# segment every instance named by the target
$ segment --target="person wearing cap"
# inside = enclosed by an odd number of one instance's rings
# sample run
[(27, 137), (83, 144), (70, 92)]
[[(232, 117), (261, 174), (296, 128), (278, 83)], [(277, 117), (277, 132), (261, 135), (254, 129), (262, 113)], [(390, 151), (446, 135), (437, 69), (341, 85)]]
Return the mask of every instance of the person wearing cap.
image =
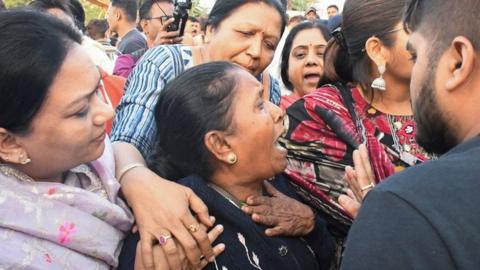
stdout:
[(305, 17), (310, 21), (314, 21), (319, 19), (319, 16), (317, 15), (317, 11), (315, 7), (314, 8), (313, 6), (308, 8), (305, 14)]

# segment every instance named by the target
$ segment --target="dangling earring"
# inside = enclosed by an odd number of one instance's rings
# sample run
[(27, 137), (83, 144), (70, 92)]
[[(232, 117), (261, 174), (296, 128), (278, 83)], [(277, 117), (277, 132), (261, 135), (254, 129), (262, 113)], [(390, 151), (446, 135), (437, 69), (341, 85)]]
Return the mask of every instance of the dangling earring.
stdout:
[(25, 165), (31, 162), (31, 159), (27, 157), (26, 157), (22, 154), (20, 154), (19, 159), (20, 164)]
[(236, 163), (237, 162), (237, 158), (236, 154), (232, 152), (233, 153), (229, 153), (227, 156), (227, 162), (232, 165)]
[(372, 88), (384, 91), (386, 90), (386, 84), (384, 79), (383, 76), (386, 71), (386, 66), (384, 65), (379, 65), (378, 68), (378, 70), (380, 74), (380, 76), (374, 80), (371, 86)]

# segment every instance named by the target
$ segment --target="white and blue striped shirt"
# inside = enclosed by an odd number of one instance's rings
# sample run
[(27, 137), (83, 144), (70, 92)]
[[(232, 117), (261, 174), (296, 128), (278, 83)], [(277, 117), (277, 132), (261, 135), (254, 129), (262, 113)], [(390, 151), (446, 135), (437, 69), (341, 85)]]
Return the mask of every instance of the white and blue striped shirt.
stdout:
[[(139, 61), (127, 80), (125, 87), (125, 93), (121, 101), (116, 110), (116, 115), (111, 136), (111, 141), (120, 141), (129, 143), (133, 145), (140, 151), (144, 158), (148, 158), (147, 157), (154, 145), (157, 129), (155, 121), (154, 112), (159, 93), (164, 88), (166, 84), (177, 76), (186, 69), (193, 66), (192, 56), (192, 52), (190, 48), (182, 45), (174, 45), (170, 46), (159, 46), (148, 50)], [(278, 106), (281, 99), (279, 83), (275, 79), (270, 76), (270, 101)]]

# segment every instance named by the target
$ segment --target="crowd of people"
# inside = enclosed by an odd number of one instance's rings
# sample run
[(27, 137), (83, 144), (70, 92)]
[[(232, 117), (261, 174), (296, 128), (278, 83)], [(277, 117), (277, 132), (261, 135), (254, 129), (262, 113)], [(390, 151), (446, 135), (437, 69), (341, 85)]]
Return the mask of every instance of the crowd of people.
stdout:
[[(480, 222), (478, 204), (480, 145), (480, 38), (477, 0), (438, 1), (434, 0), (347, 0), (341, 12), (336, 5), (327, 6), (328, 20), (320, 20), (314, 7), (306, 9), (303, 16), (287, 17), (285, 0), (217, 0), (206, 18), (188, 17), (183, 28), (175, 26), (175, 2), (168, 0), (111, 0), (105, 18), (85, 22), (85, 12), (79, 0), (33, 0), (28, 6), (7, 10), (0, 1), (0, 269), (219, 269), (480, 269)], [(452, 17), (461, 19), (453, 22), (444, 18)]]

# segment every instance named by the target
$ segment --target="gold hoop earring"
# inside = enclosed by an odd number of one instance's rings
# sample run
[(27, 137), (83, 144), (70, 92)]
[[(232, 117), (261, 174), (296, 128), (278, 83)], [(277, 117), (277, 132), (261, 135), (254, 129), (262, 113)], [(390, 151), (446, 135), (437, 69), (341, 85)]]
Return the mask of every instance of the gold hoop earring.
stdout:
[(227, 162), (232, 165), (236, 163), (237, 161), (237, 157), (235, 153), (229, 153), (227, 156)]

